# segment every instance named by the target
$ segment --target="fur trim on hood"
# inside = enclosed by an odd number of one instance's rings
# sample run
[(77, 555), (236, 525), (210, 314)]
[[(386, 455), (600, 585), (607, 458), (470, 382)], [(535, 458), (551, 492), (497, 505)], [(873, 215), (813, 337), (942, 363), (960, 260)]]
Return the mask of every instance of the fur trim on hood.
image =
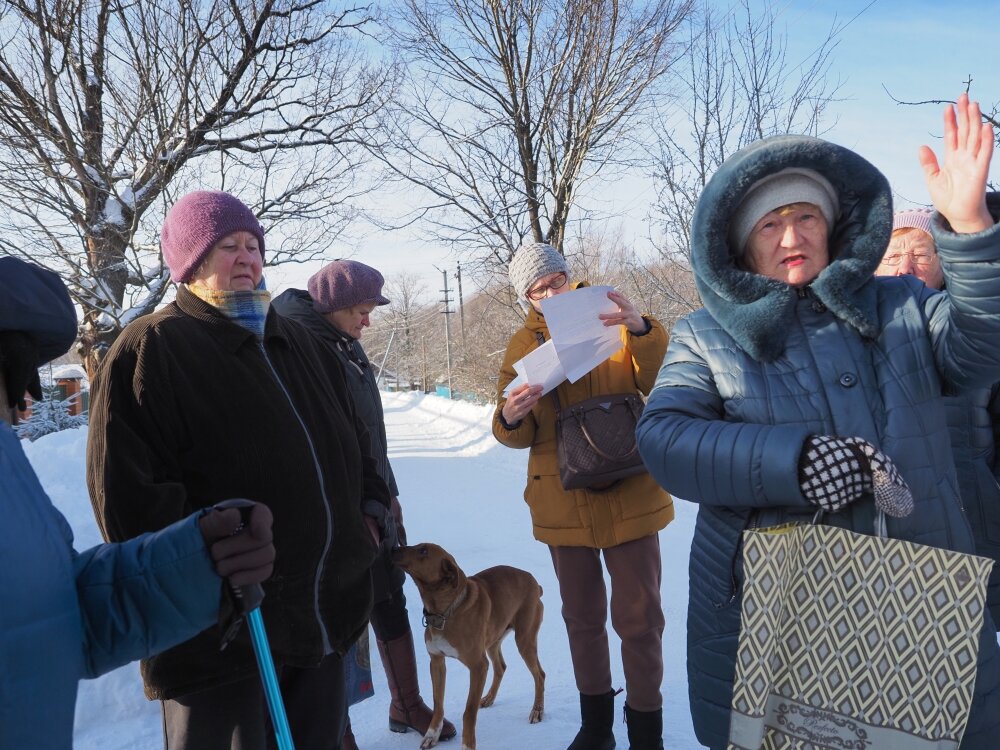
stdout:
[(868, 161), (846, 148), (810, 136), (784, 135), (757, 141), (728, 158), (703, 189), (692, 220), (692, 261), (696, 284), (706, 310), (757, 361), (774, 361), (784, 351), (789, 321), (797, 296), (795, 287), (737, 267), (727, 239), (730, 220), (750, 187), (759, 179), (789, 167), (813, 169), (823, 175), (839, 193), (840, 217), (830, 229), (828, 243), (831, 262), (810, 285), (813, 293), (834, 314), (868, 338), (876, 337), (876, 302), (874, 274), (890, 239), (893, 212), (890, 187), (885, 177)]

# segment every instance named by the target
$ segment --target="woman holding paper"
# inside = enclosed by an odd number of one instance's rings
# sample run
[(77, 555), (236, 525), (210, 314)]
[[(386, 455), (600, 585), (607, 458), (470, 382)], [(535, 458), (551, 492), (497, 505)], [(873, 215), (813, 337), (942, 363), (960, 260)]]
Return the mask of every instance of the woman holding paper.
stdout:
[[(662, 635), (664, 619), (660, 602), (661, 560), (657, 533), (673, 519), (672, 499), (645, 473), (629, 477), (608, 488), (566, 491), (561, 485), (556, 449), (556, 411), (553, 399), (541, 396), (542, 386), (529, 383), (517, 386), (504, 399), (503, 392), (515, 376), (514, 364), (550, 338), (541, 307), (542, 300), (586, 285), (570, 283), (566, 260), (555, 248), (541, 242), (521, 246), (509, 265), (509, 276), (518, 296), (531, 305), (523, 327), (516, 332), (509, 343), (498, 380), (498, 403), (493, 422), (494, 437), (506, 446), (530, 449), (525, 497), (531, 511), (535, 538), (548, 545), (560, 587), (562, 607), (581, 704), (582, 725), (569, 750), (607, 750), (613, 747), (614, 696), (606, 622), (609, 608), (601, 555), (610, 575), (613, 595), (610, 607), (612, 625), (621, 639), (629, 741), (633, 750), (662, 748)], [(606, 295), (619, 309), (598, 316), (606, 326), (620, 326), (623, 347), (573, 384), (563, 381), (556, 390), (563, 407), (597, 396), (625, 392), (647, 394), (665, 353), (668, 337), (659, 322), (641, 314), (624, 296), (613, 290)]]

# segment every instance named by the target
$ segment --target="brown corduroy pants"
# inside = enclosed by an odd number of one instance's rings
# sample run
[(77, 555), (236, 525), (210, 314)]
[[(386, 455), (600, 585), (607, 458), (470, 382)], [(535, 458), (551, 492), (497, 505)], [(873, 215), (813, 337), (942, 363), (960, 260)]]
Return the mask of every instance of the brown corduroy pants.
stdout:
[(661, 686), (663, 677), (662, 636), (665, 622), (660, 597), (662, 570), (658, 534), (653, 535), (602, 550), (584, 547), (549, 547), (560, 588), (563, 618), (566, 626), (577, 687), (581, 693), (592, 695), (604, 694), (612, 689), (609, 642), (606, 626), (609, 606), (601, 558), (602, 554), (611, 580), (610, 612), (612, 625), (621, 640), (621, 656), (626, 685), (626, 703), (637, 711), (654, 711), (662, 706)]

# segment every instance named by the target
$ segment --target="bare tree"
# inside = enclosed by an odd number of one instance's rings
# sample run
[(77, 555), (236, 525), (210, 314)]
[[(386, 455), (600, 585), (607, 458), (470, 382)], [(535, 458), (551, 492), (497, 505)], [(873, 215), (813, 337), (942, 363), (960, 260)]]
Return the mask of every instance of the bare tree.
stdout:
[(512, 290), (507, 280), (496, 280), (490, 287), (470, 295), (465, 304), (465, 312), (468, 329), (465, 349), (453, 372), (454, 390), (460, 394), (470, 394), (482, 403), (495, 401), (498, 375), (506, 348), (512, 336), (523, 324), (523, 317), (513, 299)]
[(365, 65), (357, 37), (372, 18), (365, 7), (334, 10), (319, 0), (7, 0), (0, 13), (0, 247), (61, 272), (82, 312), (81, 353), (91, 374), (106, 349), (130, 319), (155, 309), (169, 283), (155, 240), (163, 206), (191, 184), (234, 190), (252, 205), (267, 228), (287, 219), (299, 221), (298, 230), (284, 229), (286, 244), (269, 237), (267, 263), (306, 258), (322, 251), (350, 219), (357, 167), (376, 115), (390, 92), (392, 72)]
[(419, 346), (420, 336), (426, 332), (428, 322), (437, 318), (436, 309), (428, 303), (426, 286), (416, 273), (400, 272), (387, 279), (383, 293), (391, 302), (376, 313), (378, 324), (376, 330), (379, 335), (378, 343), (383, 353), (388, 352), (387, 368), (393, 370), (397, 377), (408, 383), (420, 380), (422, 375)]
[(409, 71), (407, 92), (389, 139), (394, 148), (379, 155), (400, 179), (422, 188), (432, 199), (416, 213), (435, 238), (458, 249), (487, 286), (484, 276), (505, 265), (522, 239), (529, 238), (562, 248), (583, 181), (637, 156), (636, 134), (648, 114), (650, 102), (672, 60), (675, 33), (688, 12), (691, 0), (486, 0), (403, 0), (390, 40)]
[(690, 44), (682, 66), (674, 68), (682, 94), (671, 109), (662, 113), (658, 162), (654, 175), (658, 184), (658, 199), (653, 212), (662, 234), (659, 244), (665, 275), (659, 280), (663, 292), (678, 302), (698, 307), (697, 298), (685, 299), (694, 288), (683, 280), (690, 252), (690, 226), (694, 208), (706, 182), (728, 156), (754, 140), (780, 133), (820, 134), (824, 115), (836, 99), (841, 83), (830, 78), (831, 57), (842, 25), (832, 27), (807, 59), (799, 61), (788, 58), (787, 35), (779, 32), (777, 24), (779, 11), (772, 5), (751, 9), (749, 0), (743, 0), (723, 13), (705, 3), (688, 24)]
[[(984, 121), (989, 123), (993, 126), (996, 146), (1000, 149), (1000, 102), (996, 101), (981, 113)], [(917, 101), (901, 100), (894, 95), (887, 86), (883, 85), (884, 89), (889, 97), (898, 105), (911, 106), (955, 104), (953, 99), (928, 99)], [(965, 92), (970, 95), (974, 79), (971, 74), (962, 83)]]

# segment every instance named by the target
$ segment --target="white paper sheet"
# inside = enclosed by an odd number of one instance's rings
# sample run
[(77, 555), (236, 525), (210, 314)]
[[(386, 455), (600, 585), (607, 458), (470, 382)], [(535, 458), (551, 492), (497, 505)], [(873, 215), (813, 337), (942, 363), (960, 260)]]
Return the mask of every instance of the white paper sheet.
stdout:
[(543, 385), (542, 395), (546, 394), (566, 379), (566, 375), (564, 371), (551, 338), (541, 346), (531, 352), (513, 365), (518, 376), (506, 389), (504, 395), (522, 383), (529, 383), (533, 385)]
[[(510, 392), (526, 382), (524, 378), (521, 374), (517, 374), (515, 378), (506, 386), (502, 394), (505, 399), (509, 397)], [(520, 363), (520, 361), (514, 365), (516, 372), (516, 369)]]
[(576, 382), (584, 375), (623, 347), (620, 326), (607, 326), (598, 318), (598, 314), (618, 311), (618, 306), (606, 296), (613, 288), (609, 286), (595, 286), (582, 288), (541, 300), (541, 308), (560, 362), (569, 382)]

